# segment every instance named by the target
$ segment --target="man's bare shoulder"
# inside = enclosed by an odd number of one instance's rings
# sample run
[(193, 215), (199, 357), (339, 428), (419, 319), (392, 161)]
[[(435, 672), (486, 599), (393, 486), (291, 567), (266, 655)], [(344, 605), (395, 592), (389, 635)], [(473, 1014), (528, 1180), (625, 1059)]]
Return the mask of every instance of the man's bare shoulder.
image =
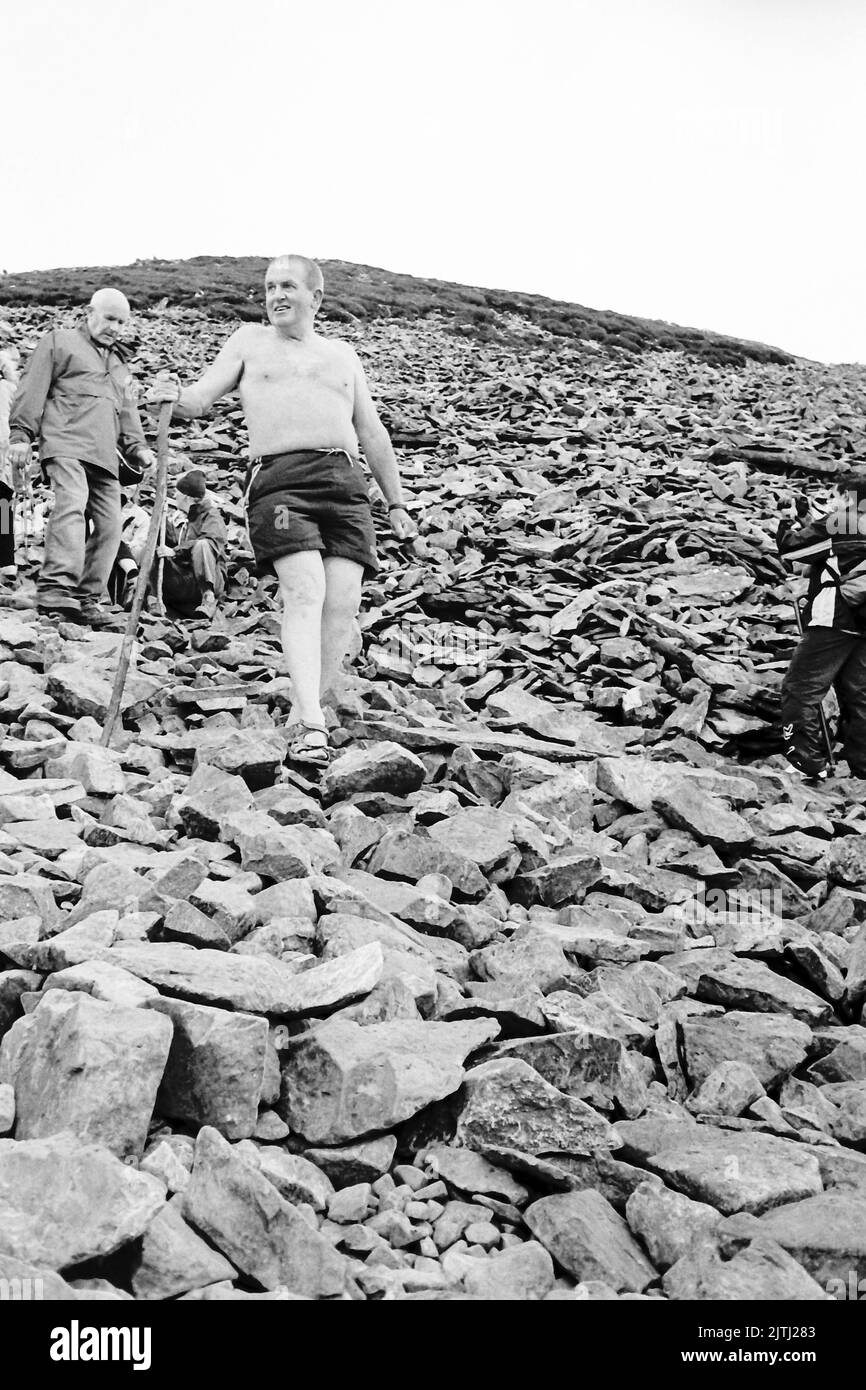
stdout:
[(229, 349), (242, 357), (261, 349), (272, 337), (273, 331), (270, 327), (259, 324), (247, 323), (239, 326), (224, 343), (223, 350)]
[(350, 375), (355, 381), (364, 380), (364, 369), (356, 349), (348, 342), (342, 339), (319, 337), (319, 344), (327, 357)]
[(338, 359), (349, 362), (357, 363), (359, 359), (355, 350), (350, 343), (338, 338), (326, 337), (320, 334), (316, 334), (316, 342), (320, 350)]

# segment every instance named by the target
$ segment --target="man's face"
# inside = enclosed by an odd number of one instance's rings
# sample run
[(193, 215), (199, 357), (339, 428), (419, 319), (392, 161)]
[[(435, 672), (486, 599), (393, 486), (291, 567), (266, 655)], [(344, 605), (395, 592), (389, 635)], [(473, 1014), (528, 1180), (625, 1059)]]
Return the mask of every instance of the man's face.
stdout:
[(272, 325), (288, 329), (304, 328), (311, 324), (321, 301), (321, 290), (311, 290), (307, 283), (301, 266), (289, 261), (277, 261), (269, 268), (265, 284), (267, 316)]
[(179, 511), (187, 515), (193, 500), (190, 496), (177, 490), (175, 494), (175, 503)]
[(109, 304), (101, 308), (90, 306), (87, 315), (87, 323), (89, 331), (94, 340), (105, 346), (112, 346), (117, 340), (129, 319), (129, 310), (119, 303)]

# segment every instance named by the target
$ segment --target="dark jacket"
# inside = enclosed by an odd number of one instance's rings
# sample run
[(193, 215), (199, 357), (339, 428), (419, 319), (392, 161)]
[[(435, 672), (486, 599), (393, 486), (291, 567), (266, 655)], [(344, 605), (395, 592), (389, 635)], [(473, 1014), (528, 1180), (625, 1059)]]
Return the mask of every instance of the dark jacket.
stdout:
[(191, 504), (185, 524), (177, 532), (170, 521), (166, 527), (166, 543), (175, 547), (175, 557), (182, 564), (191, 562), (191, 552), (194, 545), (200, 539), (208, 540), (212, 545), (218, 566), (224, 575), (226, 568), (225, 554), (228, 538), (226, 526), (214, 502), (208, 497)]
[(117, 445), (135, 462), (148, 449), (135, 400), (135, 382), (118, 348), (104, 349), (92, 339), (85, 325), (79, 328), (53, 330), (40, 340), (27, 362), (10, 411), (10, 442), (39, 443), (42, 462), (57, 457), (68, 457), (97, 466), (114, 476), (118, 474)]
[(855, 515), (852, 525), (845, 525), (845, 512), (838, 511), (800, 526), (781, 525), (776, 535), (780, 555), (788, 562), (809, 566), (809, 581), (806, 601), (801, 614), (803, 627), (824, 627), (866, 635), (866, 536), (858, 533)]

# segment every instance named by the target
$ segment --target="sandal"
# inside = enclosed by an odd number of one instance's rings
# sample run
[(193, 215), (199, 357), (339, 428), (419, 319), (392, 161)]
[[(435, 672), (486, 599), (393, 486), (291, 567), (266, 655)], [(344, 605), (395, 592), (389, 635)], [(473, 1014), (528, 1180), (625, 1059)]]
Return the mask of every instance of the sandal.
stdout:
[[(311, 764), (317, 766), (325, 766), (329, 762), (331, 751), (328, 744), (328, 731), (324, 725), (300, 721), (289, 726), (286, 731), (291, 736), (287, 756), (290, 761)], [(324, 736), (324, 743), (317, 740), (320, 735)]]

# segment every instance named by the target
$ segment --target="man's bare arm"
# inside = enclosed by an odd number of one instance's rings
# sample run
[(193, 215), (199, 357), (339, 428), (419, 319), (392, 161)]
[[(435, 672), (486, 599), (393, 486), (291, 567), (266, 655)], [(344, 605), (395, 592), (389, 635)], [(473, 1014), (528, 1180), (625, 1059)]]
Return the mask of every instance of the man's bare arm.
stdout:
[(191, 419), (201, 415), (221, 397), (237, 386), (243, 371), (243, 343), (246, 336), (245, 328), (237, 329), (223, 346), (214, 361), (197, 382), (180, 390), (180, 394), (176, 396), (177, 387), (157, 381), (147, 396), (148, 401), (170, 400), (174, 402), (173, 418)]
[(379, 416), (369, 391), (363, 369), (353, 350), (354, 364), (354, 393), (353, 424), (360, 444), (372, 473), (389, 506), (395, 507), (404, 503), (398, 466), (390, 438)]

